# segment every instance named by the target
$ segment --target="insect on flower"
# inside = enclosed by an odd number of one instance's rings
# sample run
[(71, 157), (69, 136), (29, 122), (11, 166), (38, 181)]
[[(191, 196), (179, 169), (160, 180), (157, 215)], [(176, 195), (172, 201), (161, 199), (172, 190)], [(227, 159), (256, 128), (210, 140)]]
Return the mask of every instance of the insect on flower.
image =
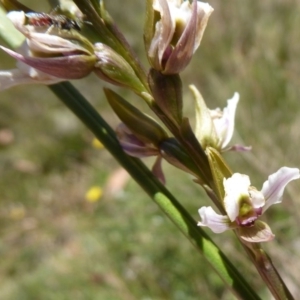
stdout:
[(50, 30), (52, 26), (60, 29), (69, 30), (74, 29), (78, 31), (80, 31), (81, 30), (79, 25), (78, 22), (63, 15), (59, 15), (35, 12), (30, 12), (25, 14), (28, 20), (28, 24), (33, 26), (40, 27), (48, 26)]

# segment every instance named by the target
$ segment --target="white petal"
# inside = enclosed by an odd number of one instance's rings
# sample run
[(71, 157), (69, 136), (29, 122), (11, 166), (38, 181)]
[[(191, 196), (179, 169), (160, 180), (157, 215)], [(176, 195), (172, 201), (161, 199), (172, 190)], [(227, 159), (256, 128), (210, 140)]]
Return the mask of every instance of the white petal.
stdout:
[[(235, 91), (233, 98), (227, 100), (228, 105), (224, 108), (222, 117), (220, 118), (215, 118), (214, 120), (214, 124), (218, 135), (220, 140), (220, 145), (221, 149), (225, 148), (230, 141), (232, 137), (234, 130), (234, 122), (236, 109), (239, 99), (239, 94)], [(212, 111), (213, 115), (214, 111)]]
[(257, 209), (263, 207), (265, 204), (265, 199), (263, 194), (255, 188), (254, 187), (250, 187), (249, 190), (249, 192), (251, 199), (250, 198), (253, 208)]
[(170, 5), (173, 5), (164, 0), (158, 0), (154, 5), (154, 9), (158, 10), (161, 15), (161, 20), (156, 23), (155, 34), (152, 40), (149, 50), (149, 57), (155, 57), (157, 51), (158, 53), (159, 61), (161, 64), (164, 53), (167, 47), (170, 43), (174, 34), (175, 28), (175, 24), (176, 26), (174, 15), (171, 14), (170, 9)]
[(47, 84), (52, 84), (63, 81), (62, 79), (48, 75), (35, 69), (29, 67), (28, 73), (27, 74), (22, 72), (18, 69), (16, 69), (5, 71), (0, 71), (0, 91), (3, 90), (7, 89), (14, 86), (24, 84), (36, 84), (36, 83), (49, 85)]
[(174, 5), (169, 2), (169, 8), (171, 16), (174, 18), (176, 23), (180, 23), (183, 24), (183, 27), (186, 26), (186, 25), (190, 18), (192, 13), (192, 6), (189, 1), (184, 1), (184, 2), (180, 4), (178, 3)]
[(46, 33), (36, 32), (36, 27), (29, 25), (24, 25), (25, 21), (25, 16), (24, 12), (20, 11), (13, 11), (9, 13), (8, 12), (7, 16), (12, 22), (15, 27), (22, 33), (27, 37), (27, 41), (29, 48), (33, 51), (38, 51), (46, 53), (67, 53), (77, 51), (89, 53), (89, 51), (76, 42), (76, 33), (74, 33), (73, 39), (69, 39)]
[(249, 192), (248, 190), (250, 185), (250, 181), (249, 176), (237, 173), (235, 173), (229, 178), (228, 179), (224, 178), (223, 183), (225, 192), (224, 203), (225, 209), (228, 216), (232, 222), (236, 219), (239, 213), (239, 202), (242, 197), (249, 197)]
[(197, 20), (198, 20), (197, 24), (196, 37), (194, 47), (194, 52), (196, 51), (199, 46), (207, 24), (209, 18), (214, 9), (207, 3), (197, 1), (197, 16), (198, 16)]
[(89, 52), (88, 50), (81, 46), (76, 44), (76, 41), (69, 40), (55, 35), (50, 35), (45, 33), (41, 33), (32, 31), (29, 35), (27, 40), (28, 46), (32, 51), (42, 52), (51, 54), (52, 53), (67, 53), (77, 51), (84, 52), (88, 54)]
[(24, 24), (25, 24), (25, 13), (22, 11), (12, 11), (8, 13), (7, 16), (11, 21), (15, 27), (17, 29), (21, 32), (25, 34), (29, 31), (28, 30)]
[(198, 210), (198, 211), (201, 218), (201, 222), (198, 222), (197, 226), (205, 226), (209, 227), (212, 231), (216, 233), (220, 233), (233, 228), (231, 227), (230, 226), (230, 221), (227, 216), (217, 214), (212, 208), (213, 207), (203, 207)]
[(283, 167), (280, 169), (275, 173), (269, 176), (267, 181), (265, 182), (264, 183), (261, 191), (263, 194), (265, 198), (266, 202), (265, 206), (263, 208), (263, 212), (264, 212), (273, 204), (280, 203), (282, 199), (281, 200), (284, 190), (285, 186), (291, 181), (300, 178), (299, 168), (293, 168)]

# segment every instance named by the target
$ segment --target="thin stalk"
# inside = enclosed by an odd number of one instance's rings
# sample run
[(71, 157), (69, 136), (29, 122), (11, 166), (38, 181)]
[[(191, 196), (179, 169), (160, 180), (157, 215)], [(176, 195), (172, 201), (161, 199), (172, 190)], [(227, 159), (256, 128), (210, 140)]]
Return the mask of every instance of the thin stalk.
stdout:
[(282, 300), (284, 299), (289, 300), (293, 300), (294, 298), (284, 282), (273, 264), (272, 260), (267, 254), (261, 247), (259, 243), (255, 244), (251, 243), (242, 243), (245, 250), (248, 254), (260, 275), (263, 279), (272, 294), (276, 300)]

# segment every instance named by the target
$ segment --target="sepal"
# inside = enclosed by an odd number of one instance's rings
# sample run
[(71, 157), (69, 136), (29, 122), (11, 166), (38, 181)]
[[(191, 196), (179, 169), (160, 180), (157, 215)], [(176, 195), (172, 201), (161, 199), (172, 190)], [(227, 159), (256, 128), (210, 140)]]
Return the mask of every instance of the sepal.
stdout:
[(189, 87), (193, 94), (195, 101), (196, 122), (195, 127), (195, 135), (198, 140), (204, 149), (211, 144), (216, 146), (218, 142), (218, 138), (209, 109), (208, 109), (204, 100), (200, 92), (194, 85), (190, 85)]
[(131, 156), (140, 158), (159, 155), (160, 153), (159, 149), (152, 144), (153, 143), (148, 143), (140, 139), (135, 135), (134, 135), (128, 127), (123, 123), (119, 124), (116, 130), (116, 134), (124, 152)]
[(209, 148), (206, 148), (206, 152), (210, 167), (217, 194), (218, 194), (219, 201), (220, 200), (224, 199), (225, 195), (224, 186), (223, 184), (224, 178), (228, 178), (232, 176), (232, 172), (231, 171), (222, 157), (219, 152), (215, 149), (211, 147), (207, 147)]

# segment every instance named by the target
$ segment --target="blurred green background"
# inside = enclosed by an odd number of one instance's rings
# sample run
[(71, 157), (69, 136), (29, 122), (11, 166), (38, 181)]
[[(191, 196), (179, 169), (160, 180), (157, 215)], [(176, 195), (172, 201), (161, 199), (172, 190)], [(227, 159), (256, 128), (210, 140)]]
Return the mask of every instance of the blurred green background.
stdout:
[[(0, 300), (65, 299), (120, 299), (125, 300), (180, 299), (233, 299), (216, 274), (151, 200), (121, 169), (105, 149), (100, 150), (92, 146), (93, 135), (43, 86), (17, 86), (0, 94), (0, 296)], [(223, 107), (236, 90), (241, 96), (236, 118), (236, 130), (233, 142), (253, 146), (251, 153), (226, 153), (225, 157), (234, 171), (249, 174), (253, 185), (260, 189), (267, 176), (283, 166), (299, 167), (300, 127), (299, 109), (300, 93), (300, 41), (299, 37), (300, 19), (300, 2), (288, 0), (243, 1), (237, 0), (218, 1), (212, 0), (211, 4), (215, 10), (211, 17), (199, 50), (182, 76), (184, 87), (185, 115), (194, 120), (194, 102), (187, 86), (194, 83), (201, 91), (210, 108)], [(276, 235), (276, 239), (265, 245), (281, 275), (294, 295), (299, 295), (300, 244), (299, 233), (299, 181), (294, 181), (285, 192), (283, 203), (271, 208), (265, 218)], [(145, 1), (129, 0), (125, 1), (107, 0), (107, 8), (147, 67), (143, 46), (142, 33)], [(164, 163), (168, 187), (196, 219), (198, 207), (210, 204), (199, 187), (184, 173)], [(269, 294), (231, 232), (215, 235), (207, 231), (264, 299), (271, 299)], [(102, 86), (108, 86), (92, 75), (87, 79), (72, 82), (95, 106), (111, 126), (115, 127), (119, 122), (103, 97)], [(87, 201), (86, 192), (93, 186), (101, 187), (104, 194), (96, 201)], [(49, 12), (50, 8), (46, 2), (23, 1), (35, 10)], [(15, 61), (1, 52), (0, 69), (14, 68)], [(129, 92), (119, 89), (124, 97), (146, 110), (146, 106)]]

